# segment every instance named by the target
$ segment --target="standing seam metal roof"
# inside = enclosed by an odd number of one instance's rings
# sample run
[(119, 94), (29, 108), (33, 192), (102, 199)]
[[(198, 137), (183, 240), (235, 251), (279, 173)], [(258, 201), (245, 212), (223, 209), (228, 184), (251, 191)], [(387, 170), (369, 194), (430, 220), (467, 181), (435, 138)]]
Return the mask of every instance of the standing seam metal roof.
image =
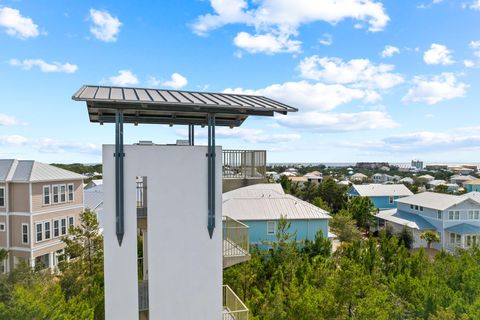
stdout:
[(284, 114), (298, 111), (297, 109), (271, 99), (261, 96), (253, 95), (167, 90), (148, 88), (97, 86), (87, 85), (82, 87), (72, 96), (73, 100), (87, 102), (91, 122), (114, 122), (114, 114), (112, 110), (120, 109), (124, 110), (124, 123), (155, 123), (178, 124), (206, 124), (206, 113), (217, 113), (217, 125), (238, 126), (245, 120), (248, 115), (254, 115), (273, 116), (274, 112)]
[(0, 160), (0, 182), (34, 182), (49, 181), (72, 180), (78, 180), (86, 178), (79, 174), (66, 170), (47, 164), (31, 160)]

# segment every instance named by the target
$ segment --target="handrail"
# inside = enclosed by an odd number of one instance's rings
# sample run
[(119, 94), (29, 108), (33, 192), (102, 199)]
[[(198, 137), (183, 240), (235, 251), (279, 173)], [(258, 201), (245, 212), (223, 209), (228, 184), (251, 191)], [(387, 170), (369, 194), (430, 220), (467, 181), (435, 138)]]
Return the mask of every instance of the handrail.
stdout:
[(223, 285), (223, 320), (248, 320), (249, 315), (249, 311), (246, 306), (235, 293), (228, 285)]
[(138, 295), (139, 311), (145, 311), (149, 309), (149, 304), (148, 285), (148, 281), (146, 280), (142, 280), (144, 281), (139, 281), (138, 286), (138, 291), (139, 291)]
[(250, 243), (249, 238), (249, 227), (245, 224), (241, 222), (226, 216), (223, 221), (223, 248), (224, 256), (230, 256), (249, 255), (249, 247)]
[(223, 165), (223, 178), (265, 178), (266, 170), (266, 150), (237, 150), (225, 149), (222, 151)]

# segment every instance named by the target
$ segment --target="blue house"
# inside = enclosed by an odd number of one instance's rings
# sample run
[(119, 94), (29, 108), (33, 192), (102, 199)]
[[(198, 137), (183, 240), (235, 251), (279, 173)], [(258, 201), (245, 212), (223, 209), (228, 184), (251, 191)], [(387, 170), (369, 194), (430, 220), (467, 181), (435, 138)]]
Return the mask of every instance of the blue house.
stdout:
[(349, 197), (353, 198), (358, 196), (365, 197), (369, 197), (373, 203), (375, 207), (381, 210), (386, 209), (391, 209), (396, 207), (396, 200), (404, 197), (414, 195), (405, 185), (401, 184), (366, 184), (364, 185), (354, 185), (349, 189), (347, 193)]
[(474, 179), (476, 180), (471, 180), (466, 182), (465, 181), (463, 185), (467, 192), (480, 192), (480, 179)]
[(264, 245), (276, 241), (276, 235), (278, 223), (282, 217), (288, 220), (290, 224), (289, 233), (296, 233), (296, 241), (314, 240), (316, 234), (320, 229), (326, 239), (328, 235), (328, 225), (330, 217), (327, 212), (309, 203), (299, 199), (289, 194), (285, 194), (280, 184), (257, 184), (230, 191), (223, 194), (223, 215), (239, 221), (245, 224), (249, 227), (249, 231), (250, 243), (254, 245)]

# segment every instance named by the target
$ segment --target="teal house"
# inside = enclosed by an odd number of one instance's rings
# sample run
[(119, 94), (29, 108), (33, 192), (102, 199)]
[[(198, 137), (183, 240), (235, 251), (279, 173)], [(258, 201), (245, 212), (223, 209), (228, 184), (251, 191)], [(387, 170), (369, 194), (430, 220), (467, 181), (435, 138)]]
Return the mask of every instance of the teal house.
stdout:
[(267, 246), (276, 240), (277, 227), (279, 221), (283, 216), (290, 224), (289, 233), (296, 234), (296, 241), (314, 240), (315, 236), (318, 231), (322, 231), (324, 237), (328, 238), (328, 226), (330, 217), (328, 212), (284, 192), (280, 184), (257, 184), (230, 191), (223, 194), (223, 215), (241, 222), (249, 227), (249, 236), (251, 245)]
[(396, 200), (405, 197), (413, 195), (413, 194), (405, 185), (401, 184), (366, 184), (362, 185), (354, 185), (348, 190), (347, 195), (351, 198), (359, 196), (364, 197), (368, 197), (372, 202), (377, 209), (382, 210), (396, 208)]
[(477, 180), (470, 180), (463, 183), (463, 185), (467, 192), (480, 192), (480, 179), (475, 179)]

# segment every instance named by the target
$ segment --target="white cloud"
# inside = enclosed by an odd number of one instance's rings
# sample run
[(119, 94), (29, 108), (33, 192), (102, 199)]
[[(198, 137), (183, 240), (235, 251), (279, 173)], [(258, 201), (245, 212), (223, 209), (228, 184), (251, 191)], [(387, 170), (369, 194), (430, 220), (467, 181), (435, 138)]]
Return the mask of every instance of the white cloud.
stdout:
[(431, 105), (438, 103), (442, 101), (456, 98), (464, 96), (468, 87), (465, 83), (458, 82), (456, 76), (451, 73), (443, 73), (429, 79), (423, 76), (417, 76), (413, 78), (414, 85), (403, 98), (402, 101), (408, 103), (425, 103)]
[(108, 12), (94, 9), (90, 9), (90, 17), (93, 23), (90, 27), (90, 32), (99, 40), (107, 42), (116, 42), (120, 28), (122, 24), (118, 18), (113, 16)]
[(324, 81), (330, 83), (349, 84), (356, 88), (385, 89), (391, 88), (405, 81), (402, 76), (391, 72), (395, 69), (395, 65), (385, 64), (380, 64), (376, 65), (367, 59), (354, 59), (346, 62), (339, 58), (332, 58), (326, 57), (322, 58), (314, 55), (306, 58), (301, 61), (299, 66), (300, 72), (302, 77), (307, 79)]
[[(301, 43), (297, 40), (289, 40), (293, 36), (298, 36), (298, 31), (301, 25), (319, 21), (323, 21), (334, 25), (346, 19), (351, 19), (364, 22), (369, 25), (369, 30), (373, 32), (384, 30), (390, 19), (386, 13), (382, 3), (371, 0), (323, 0), (321, 4), (313, 0), (282, 1), (276, 0), (259, 0), (250, 2), (246, 0), (210, 0), (214, 13), (199, 16), (192, 26), (193, 31), (199, 35), (206, 35), (210, 31), (228, 24), (244, 24), (255, 29), (255, 36), (241, 31), (237, 36), (235, 43), (243, 44), (246, 48), (256, 47), (251, 52), (275, 53), (280, 52), (299, 52)], [(265, 48), (267, 42), (271, 44), (268, 50), (259, 50), (258, 47)], [(283, 49), (272, 52), (279, 44), (283, 44)]]
[(139, 81), (136, 75), (134, 74), (129, 70), (120, 70), (116, 76), (110, 76), (109, 81), (114, 85), (122, 86), (135, 85), (139, 83)]
[(330, 46), (333, 42), (333, 36), (331, 34), (325, 33), (321, 39), (320, 38), (319, 43), (326, 46)]
[(475, 56), (480, 58), (480, 41), (471, 41), (469, 45), (470, 48), (473, 49), (474, 53)]
[(361, 144), (357, 143), (344, 143), (345, 146), (388, 154), (395, 153), (438, 153), (465, 150), (480, 150), (480, 127), (470, 127), (468, 128), (460, 128), (449, 130), (449, 133), (441, 132), (422, 131), (390, 136), (380, 140), (370, 141), (365, 141)]
[[(302, 137), (296, 133), (282, 133), (274, 134), (263, 131), (265, 130), (252, 128), (236, 127), (231, 129), (226, 127), (218, 127), (215, 133), (217, 138), (234, 139), (239, 139), (252, 144), (263, 143), (269, 144), (278, 143), (290, 142), (299, 140)], [(195, 130), (195, 136), (201, 138), (206, 138), (207, 136), (206, 130)], [(187, 131), (184, 129), (180, 129), (176, 132), (183, 136), (187, 136)]]
[(471, 60), (464, 60), (463, 63), (465, 67), (470, 68), (474, 67), (475, 65), (475, 63)]
[(68, 63), (64, 63), (56, 62), (48, 63), (41, 59), (26, 59), (22, 61), (16, 59), (12, 59), (9, 61), (10, 65), (19, 67), (25, 70), (30, 70), (35, 66), (39, 68), (41, 72), (50, 73), (73, 73), (78, 70), (78, 66), (74, 64)]
[(40, 34), (38, 30), (38, 26), (34, 23), (32, 19), (22, 16), (19, 10), (7, 7), (0, 7), (0, 27), (4, 27), (6, 29), (6, 33), (11, 36), (23, 39), (31, 38), (32, 37), (36, 37)]
[(386, 112), (378, 111), (362, 111), (364, 112), (350, 113), (332, 113), (310, 112), (294, 114), (290, 114), (287, 116), (278, 116), (278, 122), (283, 126), (319, 132), (342, 132), (368, 130), (381, 129), (387, 129), (397, 127), (398, 125)]
[(171, 75), (171, 79), (162, 83), (163, 86), (170, 87), (174, 89), (180, 89), (188, 84), (188, 82), (187, 78), (178, 73), (174, 73)]
[(384, 48), (384, 49), (381, 54), (382, 58), (392, 57), (394, 55), (400, 53), (400, 52), (399, 48), (390, 45), (386, 45)]
[(0, 144), (3, 145), (15, 145), (17, 146), (27, 144), (25, 143), (29, 140), (28, 139), (20, 135), (0, 135)]
[(35, 140), (34, 146), (39, 152), (46, 153), (64, 153), (68, 152), (86, 154), (98, 154), (101, 152), (100, 147), (94, 144), (90, 143), (82, 143), (78, 142), (64, 141), (48, 138), (44, 138)]
[(446, 65), (453, 64), (454, 62), (453, 57), (452, 59), (451, 51), (444, 45), (433, 43), (431, 45), (429, 50), (425, 51), (424, 55), (424, 59), (425, 63), (430, 64), (437, 64)]
[(474, 0), (470, 5), (469, 7), (471, 8), (469, 9), (478, 10), (480, 11), (480, 0)]
[(301, 42), (297, 40), (292, 40), (287, 37), (283, 35), (276, 36), (270, 33), (262, 34), (252, 35), (246, 32), (240, 32), (234, 39), (234, 44), (238, 47), (250, 53), (260, 53), (273, 54), (283, 52), (297, 53), (300, 52), (300, 48)]
[(369, 102), (378, 100), (380, 97), (373, 92), (364, 90), (351, 88), (338, 84), (310, 83), (306, 81), (301, 81), (297, 82), (288, 82), (280, 84), (273, 84), (267, 87), (257, 90), (247, 90), (240, 88), (228, 88), (223, 91), (230, 93), (239, 93), (263, 95), (273, 99), (276, 99), (284, 103), (289, 104), (302, 110), (319, 111), (326, 111), (331, 110), (342, 104), (348, 103), (354, 100), (361, 100)]
[(147, 80), (147, 84), (152, 87), (157, 87), (161, 85), (161, 80), (160, 80), (156, 78), (157, 77), (149, 76)]
[(0, 113), (0, 126), (10, 126), (19, 124), (18, 120), (15, 117)]

